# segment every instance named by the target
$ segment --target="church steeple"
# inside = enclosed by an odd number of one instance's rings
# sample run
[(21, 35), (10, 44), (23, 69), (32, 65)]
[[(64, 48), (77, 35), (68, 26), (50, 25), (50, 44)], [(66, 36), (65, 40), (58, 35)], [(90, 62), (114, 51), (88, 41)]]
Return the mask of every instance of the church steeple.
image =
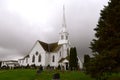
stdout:
[(65, 6), (63, 4), (63, 22), (62, 27), (66, 28), (66, 24), (65, 15)]
[(63, 17), (62, 28), (60, 32), (60, 39), (58, 43), (60, 45), (69, 43), (68, 42), (68, 35), (69, 35), (66, 28), (67, 28), (66, 23), (65, 12), (65, 8), (63, 4)]
[(67, 28), (66, 30), (67, 27), (66, 24), (65, 11), (65, 6), (63, 4), (63, 18), (62, 27), (61, 34), (63, 32), (67, 32)]

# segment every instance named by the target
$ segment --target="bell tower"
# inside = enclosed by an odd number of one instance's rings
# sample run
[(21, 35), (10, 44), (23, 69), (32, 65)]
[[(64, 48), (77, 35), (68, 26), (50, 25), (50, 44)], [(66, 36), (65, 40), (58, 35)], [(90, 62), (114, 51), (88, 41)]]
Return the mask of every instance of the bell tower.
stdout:
[(65, 8), (63, 4), (63, 16), (62, 29), (60, 31), (59, 36), (60, 34), (58, 44), (59, 45), (63, 46), (62, 47), (62, 57), (65, 58), (70, 54), (68, 54), (69, 52), (70, 44), (69, 40), (69, 36), (68, 38), (69, 34), (67, 30), (66, 22), (65, 15)]
[(69, 43), (68, 38), (69, 34), (66, 28), (67, 28), (66, 24), (65, 13), (65, 8), (63, 4), (63, 17), (62, 30), (61, 28), (59, 35), (60, 33), (60, 37), (59, 40), (58, 45), (68, 44)]

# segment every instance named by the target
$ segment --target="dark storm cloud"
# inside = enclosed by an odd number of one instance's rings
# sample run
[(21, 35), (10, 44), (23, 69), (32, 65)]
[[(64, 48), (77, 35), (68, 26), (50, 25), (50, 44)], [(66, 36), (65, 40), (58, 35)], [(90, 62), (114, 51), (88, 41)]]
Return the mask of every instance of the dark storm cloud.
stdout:
[[(100, 11), (103, 7), (103, 5), (107, 4), (108, 0), (50, 0), (35, 0), (33, 3), (32, 0), (0, 0), (0, 60), (11, 59), (17, 59), (22, 57), (28, 54), (30, 50), (34, 44), (36, 40), (40, 40), (49, 43), (58, 41), (59, 37), (59, 32), (61, 28), (62, 24), (62, 7), (63, 3), (65, 4), (66, 12), (66, 22), (69, 33), (70, 41), (72, 45), (77, 47), (78, 54), (83, 60), (83, 55), (86, 54), (91, 54), (91, 50), (89, 49), (90, 45), (90, 41), (94, 38), (94, 33), (96, 33), (92, 30), (95, 28), (99, 18), (99, 15)], [(42, 4), (43, 2), (43, 6)]]

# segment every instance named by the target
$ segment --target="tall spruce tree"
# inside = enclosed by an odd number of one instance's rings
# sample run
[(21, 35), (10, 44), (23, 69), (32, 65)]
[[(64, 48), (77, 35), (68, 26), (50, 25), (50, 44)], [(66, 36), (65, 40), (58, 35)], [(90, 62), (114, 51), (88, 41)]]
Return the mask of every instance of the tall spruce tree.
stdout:
[(85, 54), (84, 57), (84, 68), (86, 71), (90, 60), (90, 56), (87, 54)]
[(91, 41), (91, 47), (92, 51), (96, 54), (94, 54), (94, 58), (92, 58), (90, 64), (89, 62), (89, 66), (90, 66), (88, 71), (91, 75), (96, 77), (97, 75), (97, 77), (101, 75), (103, 75), (103, 73), (118, 72), (120, 72), (120, 0), (111, 0), (108, 2), (108, 6), (105, 6), (103, 10), (102, 9), (100, 16), (101, 14), (101, 16), (98, 23), (97, 27), (94, 30), (97, 32), (95, 33), (96, 39), (93, 39), (92, 43)]
[(78, 65), (77, 52), (75, 47), (73, 48), (71, 48), (70, 51), (70, 57), (69, 62), (70, 70), (76, 70), (78, 66)]
[(70, 52), (69, 65), (71, 71), (74, 63), (73, 62), (74, 57), (73, 59), (73, 48), (70, 48)]
[(72, 48), (74, 49), (74, 66), (77, 71), (78, 66), (78, 62), (77, 53), (76, 47)]
[(1, 68), (2, 61), (0, 61), (0, 66)]

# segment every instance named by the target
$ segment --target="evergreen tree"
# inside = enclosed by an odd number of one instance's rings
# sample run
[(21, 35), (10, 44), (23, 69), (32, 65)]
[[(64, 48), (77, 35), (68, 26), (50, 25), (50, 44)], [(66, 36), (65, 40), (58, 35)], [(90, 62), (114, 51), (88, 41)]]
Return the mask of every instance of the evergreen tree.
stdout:
[(76, 47), (72, 48), (74, 49), (74, 66), (77, 71), (78, 66), (78, 62), (77, 53)]
[(71, 71), (74, 63), (73, 62), (74, 57), (73, 59), (73, 48), (70, 48), (70, 54), (69, 65)]
[(94, 58), (92, 59), (91, 60), (89, 65), (94, 67), (89, 67), (88, 73), (92, 74), (91, 75), (96, 77), (104, 74), (105, 73), (116, 72), (120, 72), (120, 0), (110, 0), (107, 7), (106, 5), (103, 10), (102, 9), (100, 16), (101, 14), (101, 16), (98, 23), (97, 28), (93, 29), (96, 31), (95, 37), (96, 35), (96, 39), (93, 39), (92, 43), (91, 41), (91, 47), (92, 51), (96, 54), (94, 54)]
[(76, 70), (78, 66), (78, 65), (77, 52), (75, 47), (73, 48), (71, 48), (70, 51), (70, 55), (69, 64), (70, 70)]
[(2, 61), (0, 61), (0, 66), (1, 68)]
[(86, 54), (84, 56), (84, 69), (87, 69), (90, 59), (90, 56)]

